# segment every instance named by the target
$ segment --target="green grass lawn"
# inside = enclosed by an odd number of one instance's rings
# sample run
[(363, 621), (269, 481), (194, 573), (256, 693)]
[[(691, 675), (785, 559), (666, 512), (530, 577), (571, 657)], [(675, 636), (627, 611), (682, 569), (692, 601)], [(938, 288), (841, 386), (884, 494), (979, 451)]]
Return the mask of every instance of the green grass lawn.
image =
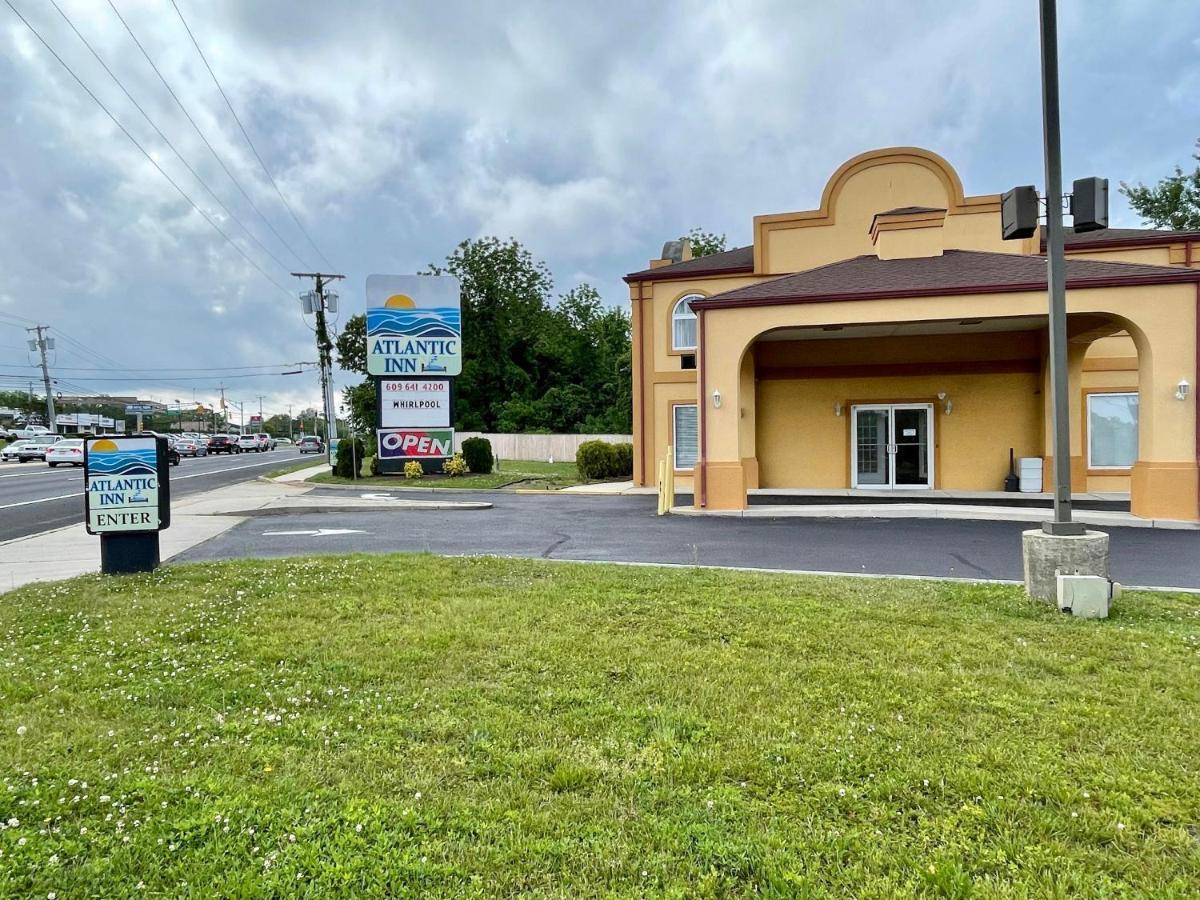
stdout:
[(273, 478), (294, 471), (315, 466), (324, 463), (324, 457), (321, 455), (312, 455), (306, 454), (297, 459), (282, 463), (279, 467), (268, 472), (264, 477)]
[(1200, 613), (1194, 596), (1126, 595), (1108, 622), (1074, 620), (1024, 598), (1017, 588), (924, 582), (810, 578), (417, 555), (259, 561), (165, 568), (152, 575), (27, 587), (0, 597), (0, 896), (513, 896), (600, 897), (1195, 896), (1200, 880)]
[(385, 485), (389, 487), (444, 488), (475, 490), (484, 490), (510, 487), (536, 489), (554, 489), (582, 483), (586, 480), (580, 477), (574, 461), (555, 462), (499, 460), (498, 470), (487, 474), (469, 474), (453, 478), (440, 475), (427, 475), (420, 479), (407, 480), (402, 475), (388, 476), (369, 476), (355, 480), (338, 477), (328, 473), (316, 476), (309, 480), (314, 483), (361, 485), (365, 482), (374, 485)]

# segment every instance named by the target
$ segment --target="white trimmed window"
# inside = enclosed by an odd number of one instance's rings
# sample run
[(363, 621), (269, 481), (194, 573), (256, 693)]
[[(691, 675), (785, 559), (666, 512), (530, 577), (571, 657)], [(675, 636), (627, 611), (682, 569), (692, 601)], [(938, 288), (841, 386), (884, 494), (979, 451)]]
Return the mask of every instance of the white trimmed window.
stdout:
[(1088, 433), (1088, 467), (1096, 469), (1130, 469), (1136, 463), (1138, 452), (1138, 411), (1139, 399), (1137, 393), (1091, 393), (1087, 397)]
[(702, 299), (702, 294), (690, 294), (677, 301), (672, 312), (672, 349), (676, 351), (691, 351), (697, 349), (697, 317), (690, 305), (692, 301)]
[(674, 452), (674, 469), (679, 470), (694, 470), (698, 455), (698, 412), (696, 404), (678, 404), (673, 407), (673, 428), (672, 437)]

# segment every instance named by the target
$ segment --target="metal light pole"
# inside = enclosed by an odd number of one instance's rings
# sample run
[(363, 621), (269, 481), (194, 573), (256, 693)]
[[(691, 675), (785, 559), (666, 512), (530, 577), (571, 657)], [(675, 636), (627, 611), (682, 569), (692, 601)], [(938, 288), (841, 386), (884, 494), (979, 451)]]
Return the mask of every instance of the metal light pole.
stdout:
[(1052, 400), (1054, 511), (1053, 520), (1043, 523), (1043, 531), (1053, 535), (1077, 535), (1085, 533), (1085, 525), (1072, 521), (1072, 504), (1067, 347), (1067, 330), (1062, 199), (1061, 152), (1057, 50), (1056, 0), (1040, 0), (1040, 20), (1046, 198), (1049, 311), (1049, 354)]

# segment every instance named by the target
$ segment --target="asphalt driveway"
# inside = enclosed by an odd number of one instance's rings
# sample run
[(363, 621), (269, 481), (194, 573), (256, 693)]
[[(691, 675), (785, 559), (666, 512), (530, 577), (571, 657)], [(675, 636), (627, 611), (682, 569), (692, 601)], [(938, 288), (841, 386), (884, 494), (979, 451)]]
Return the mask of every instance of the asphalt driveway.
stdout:
[[(654, 496), (597, 497), (560, 494), (544, 496), (500, 493), (472, 494), (443, 492), (442, 499), (483, 499), (495, 504), (490, 510), (404, 510), (307, 512), (251, 518), (227, 532), (176, 557), (177, 562), (252, 557), (274, 557), (315, 553), (425, 551), (443, 554), (488, 554), (561, 559), (736, 566), (809, 571), (1022, 580), (1020, 533), (1031, 526), (1026, 523), (929, 519), (857, 519), (656, 517)], [(1134, 528), (1107, 529), (1111, 536), (1113, 578), (1127, 585), (1200, 588), (1200, 532)], [(317, 494), (346, 496), (331, 489), (320, 489)]]

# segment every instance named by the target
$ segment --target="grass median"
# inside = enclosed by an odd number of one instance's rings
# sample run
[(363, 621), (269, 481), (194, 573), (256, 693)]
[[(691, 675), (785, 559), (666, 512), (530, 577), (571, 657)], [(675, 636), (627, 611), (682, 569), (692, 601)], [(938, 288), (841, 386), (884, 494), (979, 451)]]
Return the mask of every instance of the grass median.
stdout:
[(9, 896), (214, 896), (910, 896), (1186, 896), (1200, 883), (1200, 769), (1200, 616), (1195, 597), (1127, 594), (1109, 622), (1073, 621), (1007, 587), (907, 581), (832, 579), (418, 556), (295, 559), (168, 567), (152, 575), (29, 586), (0, 598), (0, 895)]
[[(356, 480), (325, 473), (308, 480), (313, 483), (383, 486), (387, 487), (438, 488), (476, 490), (487, 490), (504, 488), (555, 489), (585, 483), (586, 479), (581, 478), (574, 461), (555, 462), (500, 460), (496, 471), (484, 474), (471, 473), (453, 478), (443, 475), (427, 475), (419, 479), (406, 479), (403, 475), (383, 476), (363, 476)], [(364, 463), (365, 471), (370, 463)]]

